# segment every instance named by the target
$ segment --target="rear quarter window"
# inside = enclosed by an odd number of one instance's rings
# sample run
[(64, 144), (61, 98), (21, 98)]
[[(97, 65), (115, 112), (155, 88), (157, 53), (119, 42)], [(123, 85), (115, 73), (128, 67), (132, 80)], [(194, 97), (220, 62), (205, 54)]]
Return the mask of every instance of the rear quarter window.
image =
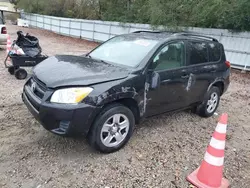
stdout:
[(190, 59), (189, 64), (192, 65), (198, 64), (205, 63), (209, 62), (209, 60), (207, 44), (206, 42), (189, 42), (188, 46), (189, 48), (189, 54), (190, 52), (189, 56), (189, 58), (190, 56), (189, 61)]
[(221, 53), (222, 55), (221, 50), (222, 52), (221, 44), (219, 43), (208, 43), (209, 55), (209, 61), (212, 62), (216, 62), (220, 60), (221, 58)]

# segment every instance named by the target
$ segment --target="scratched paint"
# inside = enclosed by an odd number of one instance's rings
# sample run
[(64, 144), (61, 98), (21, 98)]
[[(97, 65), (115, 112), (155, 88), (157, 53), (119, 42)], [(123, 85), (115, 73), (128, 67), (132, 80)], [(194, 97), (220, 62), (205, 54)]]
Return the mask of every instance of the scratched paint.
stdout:
[(134, 98), (139, 94), (135, 91), (137, 90), (133, 87), (133, 91), (134, 95), (133, 93), (133, 98)]
[(143, 107), (140, 111), (140, 116), (143, 116), (146, 112), (147, 103), (148, 99), (147, 98), (147, 94), (149, 90), (150, 84), (146, 82), (145, 84), (144, 91), (143, 99), (139, 104), (139, 106), (143, 106)]
[(131, 88), (132, 87), (122, 87), (122, 92), (128, 92)]
[(193, 74), (190, 74), (186, 88), (186, 91), (190, 91), (190, 90), (192, 86), (193, 84), (194, 86), (195, 78)]
[[(135, 99), (138, 95), (138, 94), (135, 87), (122, 87), (118, 89), (117, 90), (117, 87), (106, 88), (109, 86), (105, 87), (103, 87), (108, 89), (107, 91), (101, 94), (97, 97), (96, 96), (94, 97), (96, 100), (97, 101), (94, 103), (98, 105), (103, 103), (104, 102), (114, 101), (115, 100), (125, 98), (131, 98)], [(97, 89), (96, 87), (95, 89)]]

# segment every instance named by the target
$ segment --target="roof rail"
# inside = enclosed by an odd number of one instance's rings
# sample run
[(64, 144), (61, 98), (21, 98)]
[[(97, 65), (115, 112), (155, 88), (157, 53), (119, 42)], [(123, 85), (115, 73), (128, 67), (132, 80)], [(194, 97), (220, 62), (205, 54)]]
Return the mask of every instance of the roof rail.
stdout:
[(131, 33), (164, 33), (160, 31), (155, 31), (143, 30), (139, 30)]
[(193, 33), (176, 33), (173, 35), (179, 35), (186, 36), (195, 37), (209, 39), (215, 42), (220, 42), (215, 38), (211, 37), (199, 34)]

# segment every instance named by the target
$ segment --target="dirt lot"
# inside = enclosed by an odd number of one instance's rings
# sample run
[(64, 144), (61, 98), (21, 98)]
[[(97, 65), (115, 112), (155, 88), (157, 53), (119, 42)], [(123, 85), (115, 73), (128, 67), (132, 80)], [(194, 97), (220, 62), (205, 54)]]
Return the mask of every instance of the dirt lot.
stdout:
[[(46, 131), (36, 122), (23, 103), (20, 97), (24, 81), (19, 81), (9, 74), (2, 64), (0, 68), (0, 162), (0, 187), (12, 188), (19, 187), (27, 188), (78, 187), (162, 187), (177, 187), (184, 188), (189, 186), (185, 179), (188, 174), (198, 167), (203, 158), (205, 151), (216, 125), (217, 116), (207, 119), (203, 119), (190, 112), (184, 112), (162, 115), (146, 120), (137, 127), (131, 140), (125, 148), (113, 154), (103, 155), (91, 149), (84, 138), (65, 138), (54, 135)], [(237, 71), (233, 71), (231, 79), (231, 85), (229, 90), (222, 98), (218, 114), (225, 112), (229, 113), (229, 124), (226, 151), (224, 175), (231, 182), (232, 187), (243, 188), (250, 188), (250, 74), (243, 74)], [(38, 37), (45, 53), (49, 55), (60, 54), (81, 54), (93, 48), (96, 44), (82, 40), (64, 37), (45, 31), (34, 29), (25, 29), (10, 25), (7, 30), (11, 33), (12, 40), (16, 38), (15, 32), (21, 29)], [(5, 50), (1, 49), (0, 55), (2, 62), (5, 55)]]

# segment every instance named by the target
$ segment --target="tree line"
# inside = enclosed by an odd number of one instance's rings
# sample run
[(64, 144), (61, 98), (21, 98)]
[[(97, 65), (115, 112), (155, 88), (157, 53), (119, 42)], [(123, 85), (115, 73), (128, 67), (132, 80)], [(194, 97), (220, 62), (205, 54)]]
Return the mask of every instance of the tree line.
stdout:
[(162, 25), (170, 27), (176, 27), (180, 26), (187, 27), (222, 28), (238, 31), (250, 31), (250, 0), (10, 0), (16, 4), (17, 8), (24, 9), (26, 12), (42, 14), (64, 17), (88, 19), (95, 19), (107, 21), (129, 22), (134, 23), (147, 23), (155, 26)]

